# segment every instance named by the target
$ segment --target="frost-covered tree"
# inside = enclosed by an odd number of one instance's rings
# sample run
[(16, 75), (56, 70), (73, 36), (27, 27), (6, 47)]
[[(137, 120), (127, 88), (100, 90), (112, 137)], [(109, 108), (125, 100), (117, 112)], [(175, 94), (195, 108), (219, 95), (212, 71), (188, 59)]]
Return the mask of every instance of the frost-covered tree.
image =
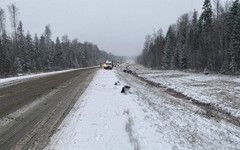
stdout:
[(32, 38), (30, 33), (28, 32), (26, 36), (25, 47), (26, 54), (25, 56), (26, 68), (25, 68), (26, 70), (25, 71), (31, 72), (31, 70), (34, 71), (36, 71), (36, 54), (34, 50), (34, 47)]
[[(179, 18), (177, 26), (178, 30), (177, 35), (177, 42), (178, 42), (177, 46), (180, 46), (175, 49), (179, 55), (177, 56), (179, 56), (178, 61), (179, 59), (179, 69), (187, 69), (188, 64), (187, 59), (188, 61), (187, 56), (188, 48), (187, 43), (188, 39), (189, 25), (189, 16), (188, 14), (184, 14)], [(177, 59), (176, 56), (173, 58)]]
[(13, 71), (15, 70), (11, 69), (13, 65), (11, 64), (13, 64), (14, 54), (12, 51), (12, 43), (10, 39), (7, 35), (6, 30), (4, 30), (2, 35), (1, 42), (1, 57), (0, 55), (1, 59), (1, 74), (4, 75), (5, 75), (11, 72), (15, 72)]
[(5, 23), (6, 18), (5, 17), (5, 13), (4, 9), (0, 8), (0, 39), (2, 35), (4, 30), (5, 30), (5, 26), (6, 22)]
[(214, 54), (212, 42), (213, 37), (212, 39), (213, 22), (212, 17), (213, 17), (212, 6), (210, 0), (205, 0), (203, 6), (203, 11), (200, 17), (199, 23), (200, 23), (202, 27), (201, 31), (201, 37), (200, 37), (202, 41), (201, 42), (201, 49), (202, 53), (201, 60), (202, 67), (207, 68), (211, 70), (213, 70), (213, 58)]
[(6, 74), (7, 70), (6, 70), (7, 68), (5, 67), (9, 67), (8, 65), (7, 50), (5, 48), (3, 40), (3, 37), (2, 37), (5, 30), (5, 13), (3, 9), (1, 7), (0, 10), (0, 74), (2, 75)]
[(75, 39), (76, 40), (71, 41), (66, 34), (63, 36), (62, 41), (58, 38), (53, 42), (51, 38), (52, 32), (49, 24), (46, 26), (44, 32), (39, 38), (36, 33), (33, 40), (30, 32), (24, 33), (23, 24), (20, 20), (18, 23), (19, 10), (14, 3), (8, 6), (10, 18), (12, 24), (13, 32), (12, 37), (8, 36), (11, 34), (6, 31), (5, 24), (5, 14), (4, 10), (0, 8), (0, 78), (18, 73), (23, 73), (39, 71), (47, 71), (64, 69), (71, 68), (95, 66), (98, 65), (106, 60), (111, 60), (120, 61), (124, 58), (114, 56), (114, 55), (101, 50), (96, 45), (89, 42), (82, 43)]
[(200, 55), (199, 48), (199, 36), (198, 31), (199, 27), (198, 16), (198, 12), (195, 10), (194, 10), (192, 15), (191, 18), (189, 25), (188, 39), (187, 42), (189, 49), (190, 50), (187, 55), (188, 57), (189, 63), (189, 67), (195, 70), (199, 69), (197, 64), (198, 64), (200, 60), (199, 59), (199, 53)]
[(204, 29), (207, 33), (210, 29), (211, 31), (212, 23), (212, 14), (213, 16), (211, 1), (209, 0), (205, 0), (203, 6), (203, 11), (200, 17), (200, 19), (202, 23)]
[(164, 47), (164, 54), (162, 60), (162, 67), (165, 69), (171, 69), (171, 68), (173, 61), (173, 50), (175, 49), (176, 43), (176, 34), (175, 27), (176, 29), (175, 25), (170, 25), (168, 29), (168, 31), (166, 37), (166, 43)]
[(23, 73), (21, 72), (26, 71), (27, 67), (26, 65), (26, 61), (25, 56), (26, 58), (25, 45), (25, 37), (24, 33), (23, 26), (22, 22), (20, 21), (17, 29), (17, 33), (16, 35), (18, 43), (16, 51), (16, 55), (15, 62), (14, 64), (17, 66), (15, 66), (18, 71), (16, 72), (21, 73)]
[(170, 47), (171, 49), (170, 43), (171, 45), (170, 37), (167, 37), (166, 44), (164, 48), (164, 54), (162, 62), (163, 69), (170, 69), (171, 57), (171, 51)]
[(57, 37), (56, 40), (55, 48), (54, 59), (54, 66), (57, 67), (62, 67), (63, 63), (64, 63), (63, 60), (63, 52), (61, 43), (59, 39), (59, 37)]
[(62, 44), (63, 54), (62, 53), (64, 68), (66, 68), (71, 65), (72, 60), (71, 45), (71, 41), (69, 39), (68, 35), (64, 35), (63, 37), (62, 35), (61, 41), (62, 39)]
[[(178, 20), (174, 31), (176, 38), (170, 38), (169, 30), (161, 45), (164, 47), (156, 53), (156, 48), (158, 44), (157, 36), (153, 36), (150, 40), (154, 42), (149, 42), (149, 48), (144, 47), (142, 53), (137, 58), (137, 62), (149, 67), (154, 67), (155, 58), (161, 58), (161, 66), (165, 69), (193, 69), (191, 70), (202, 72), (206, 69), (212, 72), (220, 72), (226, 74), (240, 74), (240, 16), (240, 7), (239, 0), (235, 0), (231, 3), (227, 2), (224, 7), (219, 0), (213, 0), (214, 8), (212, 10), (212, 5), (210, 0), (204, 0), (203, 7), (203, 11), (198, 18), (198, 12), (194, 10), (195, 11), (182, 15)], [(152, 57), (153, 53), (158, 56)]]
[(52, 44), (51, 37), (52, 33), (50, 27), (50, 25), (47, 25), (45, 28), (44, 34), (41, 37), (40, 41), (41, 49), (43, 53), (43, 66), (44, 70), (51, 70), (52, 68), (52, 60), (53, 56), (52, 51)]
[(240, 57), (240, 5), (238, 2), (237, 11), (237, 12), (235, 16), (234, 17), (233, 25), (232, 40), (233, 51), (232, 52), (232, 61), (230, 65), (231, 65), (231, 71), (234, 73), (238, 71), (240, 60), (239, 61)]

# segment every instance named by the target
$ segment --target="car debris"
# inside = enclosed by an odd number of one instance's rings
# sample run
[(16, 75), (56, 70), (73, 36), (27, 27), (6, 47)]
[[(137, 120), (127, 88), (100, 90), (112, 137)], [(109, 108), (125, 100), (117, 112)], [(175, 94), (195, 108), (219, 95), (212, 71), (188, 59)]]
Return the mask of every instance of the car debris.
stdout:
[(129, 69), (125, 69), (124, 71), (123, 69), (123, 72), (131, 74), (136, 74), (136, 72)]
[(122, 88), (121, 93), (124, 93), (126, 95), (130, 93), (130, 88), (132, 87), (128, 86), (126, 86), (126, 85)]
[(120, 85), (120, 81), (117, 81), (117, 83), (116, 81), (114, 85)]
[(206, 75), (210, 74), (209, 73), (209, 70), (206, 66), (203, 73)]

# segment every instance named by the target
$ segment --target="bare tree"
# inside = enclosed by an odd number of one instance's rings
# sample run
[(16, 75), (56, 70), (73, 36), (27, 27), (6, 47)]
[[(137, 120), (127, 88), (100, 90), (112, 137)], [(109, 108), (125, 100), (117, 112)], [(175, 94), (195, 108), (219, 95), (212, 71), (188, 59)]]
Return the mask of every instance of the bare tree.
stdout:
[(68, 35), (63, 35), (61, 39), (63, 43), (69, 43), (70, 41)]
[(213, 5), (215, 6), (214, 11), (215, 14), (217, 19), (218, 19), (220, 14), (221, 8), (221, 1), (219, 0), (213, 0)]
[(5, 31), (5, 12), (1, 7), (0, 10), (0, 33), (2, 36), (4, 29)]
[(45, 37), (45, 41), (47, 45), (50, 45), (51, 44), (51, 40), (52, 32), (50, 26), (50, 24), (48, 24), (45, 28), (44, 35)]
[(10, 18), (14, 32), (14, 37), (16, 41), (17, 39), (17, 26), (18, 22), (19, 10), (16, 5), (17, 4), (12, 4), (8, 6), (8, 9), (10, 14)]

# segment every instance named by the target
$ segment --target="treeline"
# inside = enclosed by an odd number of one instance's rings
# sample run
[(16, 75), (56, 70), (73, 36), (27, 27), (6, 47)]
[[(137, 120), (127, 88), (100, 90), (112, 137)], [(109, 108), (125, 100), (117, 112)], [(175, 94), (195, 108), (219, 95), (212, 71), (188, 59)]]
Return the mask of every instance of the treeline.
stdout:
[(195, 9), (193, 12), (184, 14), (177, 20), (177, 23), (169, 26), (166, 36), (164, 36), (161, 29), (152, 35), (147, 35), (143, 50), (141, 55), (137, 57), (137, 62), (151, 68), (162, 69), (190, 69), (197, 72), (207, 70), (215, 73), (232, 74), (239, 74), (240, 64), (240, 5), (239, 0), (235, 0), (234, 2), (228, 2), (223, 6), (220, 2), (220, 0), (213, 0), (214, 8), (212, 8), (212, 4), (210, 0), (205, 0), (203, 6), (203, 11), (200, 15)]
[(102, 62), (106, 60), (111, 60), (120, 61), (124, 58), (118, 57), (104, 51), (99, 50), (98, 46), (91, 43), (86, 42), (82, 43), (75, 39), (71, 41), (66, 34), (60, 39), (58, 36), (54, 42), (51, 39), (52, 32), (49, 25), (47, 25), (43, 33), (39, 38), (36, 33), (33, 38), (29, 32), (25, 33), (23, 27), (23, 23), (18, 20), (19, 11), (15, 4), (8, 5), (8, 9), (13, 30), (13, 32), (10, 36), (5, 27), (6, 23), (6, 15), (4, 9), (0, 8), (0, 77), (3, 77), (19, 73), (24, 73), (42, 71), (62, 70), (63, 69), (85, 67), (98, 65)]

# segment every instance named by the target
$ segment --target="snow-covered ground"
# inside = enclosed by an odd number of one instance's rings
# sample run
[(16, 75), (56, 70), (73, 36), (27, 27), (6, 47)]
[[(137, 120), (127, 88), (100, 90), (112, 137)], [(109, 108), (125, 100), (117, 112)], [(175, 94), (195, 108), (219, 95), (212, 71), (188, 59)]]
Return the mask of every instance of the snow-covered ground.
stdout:
[(60, 127), (60, 131), (55, 134), (52, 139), (50, 146), (46, 149), (64, 150), (69, 149), (69, 150), (80, 149), (87, 149), (91, 150), (98, 149), (131, 149), (132, 145), (128, 141), (128, 136), (125, 131), (125, 123), (128, 118), (124, 111), (127, 100), (129, 100), (129, 97), (120, 93), (120, 86), (115, 86), (114, 84), (117, 80), (112, 71), (106, 70), (101, 70), (96, 76), (93, 81), (85, 92), (78, 101), (68, 116), (64, 121)]
[(240, 79), (238, 75), (238, 77), (223, 75), (206, 75), (199, 73), (194, 73), (172, 70), (152, 70), (136, 64), (136, 65), (130, 64), (129, 69), (137, 72), (138, 76), (142, 77), (155, 83), (160, 83), (161, 85), (179, 92), (198, 101), (205, 103), (210, 103), (223, 110), (230, 113), (234, 116), (240, 119)]
[(120, 93), (122, 88), (123, 83), (120, 85), (115, 85), (115, 82), (119, 81), (114, 71), (106, 70), (100, 70), (95, 77), (94, 80), (79, 100), (69, 115), (64, 121), (60, 127), (60, 131), (54, 135), (50, 144), (46, 149), (54, 149), (58, 150), (61, 149), (65, 150), (67, 149), (71, 150), (76, 149), (93, 150), (97, 149), (108, 150), (124, 150), (137, 148), (140, 144), (137, 137), (134, 135), (132, 130), (134, 122), (132, 117), (137, 117), (139, 125), (136, 126), (142, 127), (142, 136), (149, 136), (149, 138), (144, 140), (143, 146), (144, 144), (145, 149), (161, 149), (171, 146), (159, 139), (154, 129), (148, 128), (148, 122), (144, 123), (144, 117), (142, 108), (135, 104), (133, 100), (137, 100), (137, 96), (133, 95), (127, 95)]
[[(229, 149), (238, 150), (240, 147), (240, 128), (227, 122), (205, 117), (200, 114), (204, 112), (198, 107), (169, 95), (162, 89), (151, 86), (129, 74), (125, 74), (119, 70), (99, 70), (90, 85), (61, 124), (57, 132), (53, 136), (49, 144), (45, 149), (48, 150), (96, 150), (128, 150), (133, 149), (137, 150), (184, 149)], [(126, 95), (120, 92), (122, 88), (126, 84), (131, 86), (130, 93)], [(115, 85), (116, 81), (120, 81), (120, 85)]]

